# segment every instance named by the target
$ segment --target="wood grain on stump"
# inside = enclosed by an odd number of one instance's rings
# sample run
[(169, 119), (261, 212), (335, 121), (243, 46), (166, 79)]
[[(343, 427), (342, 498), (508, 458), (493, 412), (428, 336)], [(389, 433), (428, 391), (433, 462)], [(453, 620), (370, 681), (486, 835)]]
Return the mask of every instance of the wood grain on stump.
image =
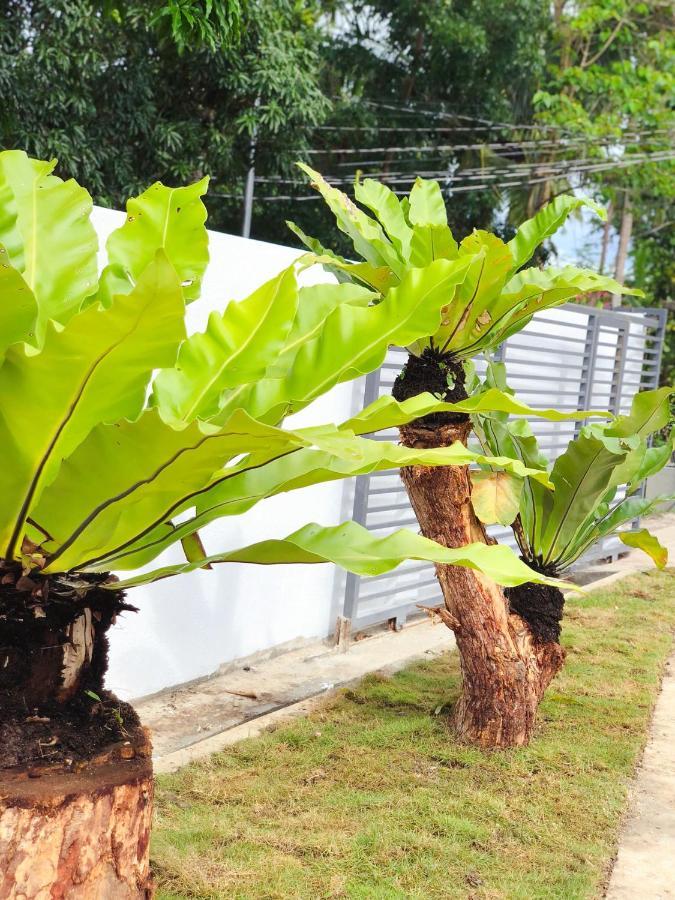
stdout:
[(152, 896), (149, 855), (153, 792), (152, 766), (147, 735), (144, 746), (117, 745), (76, 772), (56, 768), (0, 770), (0, 900), (138, 900)]

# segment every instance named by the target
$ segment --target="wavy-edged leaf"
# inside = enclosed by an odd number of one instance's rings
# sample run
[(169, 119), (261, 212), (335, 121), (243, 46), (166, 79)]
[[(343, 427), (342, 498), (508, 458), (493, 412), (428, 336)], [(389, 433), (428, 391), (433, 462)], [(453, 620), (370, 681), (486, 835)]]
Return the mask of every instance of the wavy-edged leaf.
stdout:
[(365, 434), (405, 424), (430, 413), (451, 412), (474, 414), (482, 414), (500, 412), (512, 415), (535, 416), (551, 421), (559, 422), (584, 419), (590, 417), (609, 417), (611, 413), (596, 410), (563, 412), (553, 409), (535, 409), (520, 401), (513, 394), (494, 388), (489, 388), (464, 400), (451, 403), (438, 400), (433, 394), (423, 393), (401, 402), (388, 395), (382, 396), (345, 422), (339, 427), (360, 434)]
[(282, 349), (268, 367), (265, 373), (266, 377), (283, 377), (290, 369), (300, 348), (320, 334), (326, 319), (335, 309), (342, 305), (367, 308), (379, 295), (358, 284), (348, 282), (340, 284), (321, 284), (300, 288), (296, 314), (291, 328), (284, 342)]
[(148, 410), (138, 420), (98, 426), (63, 464), (57, 478), (44, 494), (32, 517), (52, 539), (44, 545), (49, 555), (49, 571), (77, 568), (82, 562), (128, 544), (140, 534), (194, 503), (213, 478), (233, 456), (258, 451), (258, 466), (276, 456), (312, 443), (312, 437), (262, 424), (239, 409), (221, 429), (196, 421), (180, 430), (165, 424), (156, 410)]
[(629, 414), (620, 416), (604, 431), (609, 437), (627, 438), (636, 435), (642, 438), (646, 438), (667, 425), (671, 422), (670, 397), (675, 394), (675, 386), (670, 385), (653, 390), (640, 392), (634, 395)]
[[(411, 269), (398, 287), (391, 289), (379, 304), (365, 308), (342, 304), (328, 315), (318, 336), (301, 346), (292, 367), (284, 379), (265, 379), (251, 388), (246, 397), (246, 406), (254, 417), (276, 422), (286, 415), (299, 410), (337, 384), (374, 370), (381, 364), (390, 345), (406, 345), (425, 334), (434, 333), (440, 318), (440, 310), (447, 298), (464, 276), (469, 260), (440, 260), (425, 269)], [(240, 403), (242, 394), (235, 398), (223, 397), (224, 404), (218, 419), (231, 412), (233, 402)]]
[(508, 547), (496, 545), (471, 544), (459, 549), (448, 548), (409, 531), (399, 530), (386, 537), (378, 537), (353, 521), (332, 527), (323, 527), (312, 523), (284, 538), (264, 541), (224, 553), (210, 556), (204, 561), (171, 565), (105, 586), (112, 590), (125, 589), (201, 568), (206, 561), (211, 564), (231, 562), (250, 563), (267, 565), (332, 562), (351, 572), (361, 575), (375, 575), (390, 571), (406, 560), (422, 560), (467, 567), (480, 571), (499, 584), (513, 586), (527, 582), (543, 583), (560, 586), (560, 582), (545, 577), (529, 569)]
[(127, 218), (123, 225), (111, 234), (107, 242), (108, 264), (102, 273), (97, 298), (107, 305), (114, 294), (128, 293), (159, 250), (163, 250), (176, 271), (182, 284), (185, 300), (189, 303), (200, 296), (202, 278), (209, 262), (208, 239), (205, 225), (207, 213), (201, 198), (206, 192), (210, 180), (206, 177), (190, 185), (172, 188), (157, 182), (137, 197), (127, 200)]
[(659, 569), (663, 569), (668, 563), (668, 550), (660, 542), (657, 537), (652, 534), (645, 528), (633, 531), (623, 531), (618, 534), (619, 539), (628, 547), (640, 549), (648, 555), (654, 562)]
[[(175, 525), (166, 518), (150, 532), (113, 559), (108, 560), (109, 567), (126, 569), (145, 564), (171, 544), (220, 517), (241, 514), (266, 497), (316, 484), (406, 465), (444, 466), (476, 463), (506, 470), (521, 478), (530, 475), (548, 483), (546, 473), (531, 470), (516, 461), (507, 458), (486, 456), (470, 450), (457, 441), (450, 447), (427, 449), (408, 448), (385, 442), (362, 439), (346, 433), (331, 434), (328, 429), (319, 429), (319, 439), (322, 450), (303, 448), (269, 461), (265, 454), (255, 453), (240, 462), (235, 471), (224, 470), (216, 475), (213, 483), (192, 500), (196, 511), (195, 516)], [(316, 429), (308, 429), (298, 432), (311, 440)]]
[(86, 296), (96, 290), (98, 237), (90, 221), (92, 201), (87, 191), (72, 180), (65, 181), (52, 174), (56, 161), (47, 162), (31, 159), (21, 150), (8, 150), (0, 153), (0, 243), (4, 246), (11, 264), (21, 274), (37, 302), (38, 311), (35, 329), (37, 343), (42, 344), (49, 319), (64, 323), (79, 310)]
[(638, 497), (629, 497), (624, 499), (615, 506), (600, 522), (596, 523), (599, 536), (606, 536), (615, 532), (623, 525), (633, 520), (650, 514), (664, 504), (675, 500), (675, 494), (663, 495), (654, 498)]
[(471, 502), (478, 519), (485, 524), (492, 524), (511, 525), (518, 515), (523, 484), (523, 480), (507, 472), (479, 471), (470, 471), (472, 487), (471, 494)]
[(675, 449), (675, 432), (670, 435), (668, 442), (659, 446), (646, 448), (641, 460), (639, 468), (630, 480), (628, 487), (629, 492), (633, 491), (646, 479), (656, 474), (664, 468), (670, 460)]
[(299, 168), (310, 178), (312, 186), (319, 192), (334, 215), (339, 229), (351, 239), (357, 254), (376, 268), (387, 266), (400, 277), (405, 268), (394, 247), (379, 224), (360, 210), (348, 196), (336, 188), (329, 185), (319, 173), (303, 163), (298, 163)]
[(452, 233), (447, 225), (427, 225), (415, 224), (413, 229), (408, 260), (411, 266), (422, 267), (426, 266), (437, 259), (455, 259), (458, 255), (458, 246), (452, 235)]
[(5, 350), (12, 344), (20, 341), (31, 342), (35, 336), (35, 328), (38, 309), (34, 295), (20, 273), (8, 262), (6, 249), (0, 245), (0, 365), (4, 357)]
[(311, 253), (299, 259), (297, 263), (310, 265), (319, 264), (340, 282), (356, 281), (379, 292), (383, 292), (393, 284), (398, 283), (398, 279), (388, 266), (375, 267), (366, 262), (356, 263), (350, 262), (322, 245), (318, 239), (309, 236), (292, 221), (286, 219), (286, 224), (293, 233), (307, 246)]
[(504, 304), (498, 299), (512, 261), (508, 248), (499, 238), (485, 231), (475, 231), (461, 242), (459, 250), (460, 258), (470, 258), (472, 262), (464, 282), (460, 285), (444, 310), (440, 328), (433, 337), (435, 345), (447, 352), (453, 352), (457, 358), (465, 358), (476, 351), (470, 348), (484, 346), (484, 336), (492, 331), (494, 325), (501, 317)]
[(626, 295), (643, 295), (640, 291), (620, 284), (610, 277), (600, 275), (592, 271), (571, 266), (567, 266), (561, 269), (550, 268), (542, 270), (535, 267), (522, 270), (514, 275), (505, 286), (499, 302), (505, 310), (498, 323), (500, 329), (496, 338), (491, 339), (491, 344), (500, 343), (526, 326), (535, 313), (561, 304), (575, 297), (598, 291), (602, 291)]
[[(348, 260), (327, 248), (316, 238), (306, 234), (296, 223), (291, 220), (286, 220), (285, 223), (291, 232), (316, 256), (325, 258), (324, 266), (329, 267), (329, 261), (333, 261), (341, 266), (349, 265)], [(336, 275), (338, 270), (336, 268)]]
[(412, 230), (404, 214), (397, 196), (389, 187), (373, 179), (368, 178), (355, 181), (354, 192), (356, 200), (373, 212), (386, 232), (397, 253), (402, 260), (406, 260), (409, 255)]
[(564, 557), (590, 515), (591, 516), (607, 490), (615, 469), (625, 459), (626, 451), (611, 452), (605, 443), (588, 432), (582, 431), (581, 435), (570, 442), (566, 451), (555, 460), (551, 473), (551, 479), (555, 487), (551, 505), (541, 537), (541, 551), (545, 562), (551, 562)]
[(591, 208), (602, 220), (606, 220), (606, 211), (591, 199), (583, 197), (577, 197), (561, 194), (545, 206), (532, 218), (526, 221), (519, 227), (515, 236), (508, 244), (514, 260), (513, 272), (519, 269), (531, 258), (538, 246), (551, 236), (561, 227), (572, 212), (584, 206)]
[[(541, 452), (529, 423), (526, 419), (509, 419), (507, 414), (498, 413), (473, 415), (474, 431), (485, 451), (520, 460), (527, 467), (548, 472), (548, 461)], [(530, 547), (538, 546), (538, 540), (552, 505), (552, 496), (535, 478), (528, 478), (524, 484), (520, 499), (519, 511), (522, 527)]]
[(109, 310), (92, 304), (61, 328), (50, 323), (42, 352), (36, 353), (22, 344), (11, 346), (0, 370), (0, 393), (3, 398), (3, 411), (0, 420), (0, 444), (3, 448), (4, 464), (0, 468), (0, 493), (3, 498), (0, 527), (0, 552), (12, 556), (21, 542), (24, 524), (45, 485), (52, 481), (61, 463), (98, 423), (137, 416), (143, 407), (147, 384), (153, 368), (173, 363), (181, 339), (185, 336), (183, 320), (184, 306), (179, 280), (161, 250), (129, 295), (117, 296)]
[(208, 418), (218, 413), (221, 396), (225, 390), (262, 378), (270, 364), (281, 352), (294, 322), (298, 305), (298, 288), (294, 265), (290, 266), (264, 284), (243, 301), (230, 301), (223, 314), (214, 311), (210, 314), (206, 331), (192, 335), (182, 344), (175, 367), (160, 372), (154, 381), (153, 400), (167, 420), (188, 422), (196, 417)]
[(407, 214), (408, 219), (411, 225), (418, 225), (447, 226), (447, 214), (442, 193), (438, 182), (417, 177), (410, 193)]

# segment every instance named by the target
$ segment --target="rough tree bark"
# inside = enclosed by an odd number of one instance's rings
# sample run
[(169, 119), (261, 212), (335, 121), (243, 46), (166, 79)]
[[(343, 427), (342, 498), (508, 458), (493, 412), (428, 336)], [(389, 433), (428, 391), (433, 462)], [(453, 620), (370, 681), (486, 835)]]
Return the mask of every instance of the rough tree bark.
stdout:
[(12, 566), (5, 568), (0, 581), (0, 900), (136, 900), (153, 896), (148, 859), (153, 790), (150, 740), (131, 708), (104, 690), (103, 681), (107, 664), (107, 631), (118, 612), (127, 609), (122, 596), (95, 588), (83, 598), (74, 593), (65, 575), (58, 583), (26, 579)]
[[(454, 632), (461, 661), (462, 692), (453, 712), (454, 725), (460, 739), (488, 748), (508, 748), (527, 744), (532, 734), (538, 706), (545, 690), (563, 664), (565, 653), (557, 641), (542, 641), (536, 637), (527, 621), (511, 610), (502, 588), (480, 573), (466, 568), (440, 565), (436, 569), (446, 605), (438, 614)], [(460, 547), (474, 542), (493, 543), (473, 511), (468, 467), (458, 466), (433, 468), (414, 466), (402, 470), (402, 477), (423, 534), (448, 547)], [(429, 447), (448, 446), (457, 440), (466, 443), (471, 427), (470, 421), (428, 427), (419, 421), (401, 428), (402, 444), (411, 447)]]

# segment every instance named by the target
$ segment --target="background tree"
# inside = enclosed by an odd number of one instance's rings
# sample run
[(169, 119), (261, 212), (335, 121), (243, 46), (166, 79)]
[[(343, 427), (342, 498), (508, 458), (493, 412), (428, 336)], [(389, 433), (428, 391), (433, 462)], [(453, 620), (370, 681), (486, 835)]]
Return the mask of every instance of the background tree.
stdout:
[[(582, 140), (590, 171), (583, 176), (607, 202), (611, 211), (600, 246), (600, 266), (621, 281), (631, 278), (631, 244), (633, 272), (647, 292), (642, 304), (666, 305), (672, 301), (672, 253), (672, 205), (675, 194), (675, 163), (672, 152), (672, 139), (675, 123), (671, 98), (675, 95), (675, 36), (672, 30), (672, 5), (660, 0), (633, 3), (628, 0), (585, 0), (579, 4), (560, 0), (554, 5), (554, 22), (549, 49), (551, 64), (541, 90), (533, 98), (540, 123), (558, 128), (566, 140)], [(666, 342), (666, 363), (662, 375), (665, 384), (672, 380), (673, 334), (671, 325)], [(531, 188), (530, 201), (538, 204), (550, 196), (554, 183), (547, 181)], [(591, 167), (609, 161), (616, 167), (593, 172)], [(615, 234), (614, 247), (609, 247), (612, 230)], [(562, 146), (556, 155), (566, 153)]]
[[(491, 163), (490, 143), (515, 137), (508, 125), (531, 121), (531, 98), (545, 67), (544, 48), (547, 30), (547, 5), (540, 0), (516, 0), (508, 5), (492, 0), (466, 0), (450, 4), (443, 0), (384, 2), (333, 2), (330, 15), (323, 19), (324, 90), (334, 105), (328, 120), (316, 134), (311, 162), (333, 181), (340, 178), (350, 184), (357, 170), (386, 179), (392, 188), (407, 194), (417, 174), (438, 176), (448, 199), (449, 224), (460, 237), (475, 227), (493, 226), (502, 201), (496, 186), (479, 191), (453, 191), (452, 172), (459, 166), (473, 168)], [(331, 236), (332, 244), (346, 250), (346, 244), (319, 206), (309, 201), (294, 203), (289, 216), (308, 232)], [(306, 193), (294, 183), (290, 186), (297, 193)]]
[[(165, 5), (147, 2), (103, 3), (92, 0), (11, 0), (4, 4), (0, 26), (0, 144), (5, 148), (22, 148), (39, 157), (57, 156), (65, 175), (77, 174), (99, 203), (121, 207), (126, 197), (157, 178), (174, 184), (212, 174), (210, 205), (213, 227), (238, 231), (241, 218), (241, 185), (249, 164), (251, 137), (256, 135), (256, 155), (262, 169), (272, 169), (303, 154), (310, 128), (323, 117), (328, 106), (319, 86), (318, 36), (314, 4), (300, 0), (252, 0), (238, 4), (171, 1)], [(281, 240), (283, 225), (271, 236)], [(230, 17), (212, 11), (230, 9)]]

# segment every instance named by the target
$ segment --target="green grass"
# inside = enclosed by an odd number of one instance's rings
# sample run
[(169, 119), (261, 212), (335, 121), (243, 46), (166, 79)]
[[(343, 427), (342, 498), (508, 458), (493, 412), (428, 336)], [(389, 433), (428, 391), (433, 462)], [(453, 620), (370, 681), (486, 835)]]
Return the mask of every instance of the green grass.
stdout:
[(672, 646), (675, 606), (673, 571), (632, 577), (609, 589), (569, 603), (565, 623), (566, 665), (542, 703), (537, 733), (529, 749), (486, 753), (458, 744), (449, 733), (443, 712), (434, 714), (457, 695), (458, 676), (456, 653), (412, 666), (391, 678), (369, 677), (316, 714), (235, 746), (203, 763), (159, 779), (153, 857), (160, 898), (357, 898), (361, 900), (457, 898), (544, 898), (599, 898), (613, 856), (630, 780), (643, 745), (663, 666)]

